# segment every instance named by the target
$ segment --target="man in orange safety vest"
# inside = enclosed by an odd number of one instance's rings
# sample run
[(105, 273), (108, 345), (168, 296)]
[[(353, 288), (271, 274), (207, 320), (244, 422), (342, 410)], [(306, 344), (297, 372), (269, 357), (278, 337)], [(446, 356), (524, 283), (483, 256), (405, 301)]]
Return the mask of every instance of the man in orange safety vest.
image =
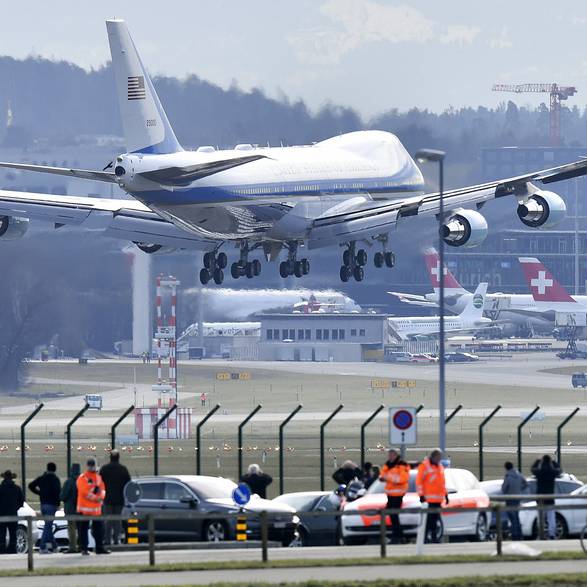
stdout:
[[(388, 450), (388, 459), (381, 469), (380, 480), (385, 482), (385, 492), (387, 496), (387, 509), (401, 509), (403, 498), (408, 490), (410, 471), (410, 467), (401, 457), (399, 452), (395, 449)], [(401, 543), (402, 537), (402, 531), (399, 514), (393, 512), (390, 516), (392, 527), (392, 544), (397, 544)]]
[(103, 547), (104, 526), (103, 523), (98, 517), (102, 515), (102, 506), (106, 495), (105, 486), (101, 477), (97, 471), (97, 464), (95, 458), (90, 458), (87, 462), (86, 470), (79, 476), (76, 483), (77, 491), (77, 513), (87, 517), (89, 519), (78, 522), (78, 533), (79, 549), (82, 555), (89, 555), (88, 544), (88, 532), (91, 524), (92, 534), (95, 541), (95, 554), (108, 554), (111, 552)]
[(449, 503), (445, 482), (444, 468), (441, 463), (442, 453), (440, 449), (434, 449), (430, 454), (419, 466), (416, 481), (416, 487), (421, 503), (428, 503), (428, 511), (426, 529), (426, 542), (439, 542), (439, 538), (440, 534), (438, 530), (440, 519), (440, 509), (443, 502)]

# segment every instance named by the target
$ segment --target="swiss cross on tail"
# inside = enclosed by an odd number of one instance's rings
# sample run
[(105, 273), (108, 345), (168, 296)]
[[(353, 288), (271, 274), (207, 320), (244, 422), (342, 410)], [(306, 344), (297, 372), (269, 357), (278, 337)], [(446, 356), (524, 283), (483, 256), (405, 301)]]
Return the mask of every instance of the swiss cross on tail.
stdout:
[[(436, 250), (432, 248), (430, 248), (425, 251), (425, 259), (427, 270), (428, 271), (433, 288), (436, 289), (440, 287), (440, 274), (441, 272), (439, 256)], [(462, 288), (450, 271), (449, 272), (446, 266), (443, 268), (444, 282), (445, 289), (457, 289), (461, 290)]]
[(553, 302), (576, 303), (563, 286), (554, 278), (550, 272), (537, 258), (519, 258), (525, 277), (535, 301), (540, 302)]

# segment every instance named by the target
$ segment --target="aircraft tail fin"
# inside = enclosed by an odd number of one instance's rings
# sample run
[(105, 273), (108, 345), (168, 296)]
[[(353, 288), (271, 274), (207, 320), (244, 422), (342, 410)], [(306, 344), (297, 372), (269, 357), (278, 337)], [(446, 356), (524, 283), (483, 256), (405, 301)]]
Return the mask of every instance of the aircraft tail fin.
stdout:
[[(432, 285), (435, 292), (438, 292), (440, 285), (440, 261), (438, 253), (435, 248), (429, 247), (424, 252), (426, 267)], [(456, 290), (462, 293), (469, 293), (460, 284), (445, 265), (443, 273), (444, 275), (444, 288), (450, 290)]]
[(151, 81), (143, 65), (124, 21), (117, 19), (106, 21), (120, 111), (125, 139), (128, 152), (161, 154), (183, 151), (175, 135)]
[(486, 283), (480, 283), (477, 287), (472, 297), (468, 300), (467, 304), (461, 313), (461, 317), (465, 317), (477, 320), (482, 318), (483, 314), (488, 284)]
[(525, 278), (531, 291), (533, 297), (536, 302), (576, 303), (565, 288), (555, 279), (551, 273), (537, 258), (525, 257), (520, 257), (519, 260), (523, 270)]

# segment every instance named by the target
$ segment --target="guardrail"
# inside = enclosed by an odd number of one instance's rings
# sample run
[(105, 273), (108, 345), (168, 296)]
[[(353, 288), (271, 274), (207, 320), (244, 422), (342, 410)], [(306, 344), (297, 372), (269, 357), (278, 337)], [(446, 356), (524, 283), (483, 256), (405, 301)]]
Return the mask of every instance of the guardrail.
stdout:
[[(539, 538), (544, 538), (544, 513), (549, 510), (563, 511), (568, 510), (587, 509), (587, 495), (523, 495), (494, 496), (488, 507), (442, 507), (441, 514), (481, 512), (495, 517), (496, 533), (496, 554), (502, 557), (504, 540), (503, 523), (503, 514), (512, 511), (536, 511), (539, 525)], [(261, 561), (266, 563), (269, 559), (270, 535), (270, 524), (277, 519), (282, 523), (284, 514), (264, 511), (256, 512), (243, 510), (234, 512), (218, 513), (197, 512), (133, 514), (133, 518), (146, 524), (146, 538), (149, 566), (155, 566), (157, 546), (164, 544), (156, 540), (156, 522), (160, 520), (200, 520), (205, 521), (220, 520), (224, 521), (243, 518), (257, 522), (257, 531), (260, 539)], [(373, 516), (386, 520), (385, 524), (379, 524), (379, 536), (380, 558), (387, 557), (388, 537), (392, 527), (386, 522), (391, 514), (415, 514), (420, 516), (419, 528), (424, 528), (426, 523), (427, 508), (419, 506), (407, 508), (340, 511), (325, 511), (301, 512), (305, 518), (334, 517), (340, 520), (343, 516)], [(8, 516), (0, 517), (0, 522), (26, 522), (28, 549), (26, 557), (28, 571), (34, 571), (33, 525), (40, 521), (53, 523), (57, 521), (66, 522), (71, 521), (75, 522), (92, 520), (128, 522), (129, 515), (112, 515), (93, 517), (76, 515), (72, 516)], [(543, 502), (555, 499), (559, 502), (572, 499), (585, 501), (581, 504), (547, 504)], [(500, 502), (523, 500), (527, 505), (504, 505)], [(424, 532), (418, 531), (418, 541), (423, 540)], [(417, 547), (417, 553), (421, 553), (421, 543)], [(536, 500), (536, 505), (527, 503)]]

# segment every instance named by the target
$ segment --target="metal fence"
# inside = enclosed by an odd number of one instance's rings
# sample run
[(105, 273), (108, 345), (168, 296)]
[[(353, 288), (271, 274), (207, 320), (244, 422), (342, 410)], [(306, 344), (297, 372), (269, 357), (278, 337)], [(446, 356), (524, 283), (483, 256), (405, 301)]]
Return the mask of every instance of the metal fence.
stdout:
[[(341, 402), (319, 426), (320, 450), (319, 449), (320, 474), (318, 481), (318, 488), (323, 489), (325, 485), (326, 459), (325, 443), (326, 427), (345, 407)], [(285, 491), (285, 461), (283, 452), (285, 428), (304, 407), (300, 404), (279, 423), (279, 450), (278, 473), (280, 494)], [(484, 480), (485, 430), (502, 408), (498, 404), (478, 426), (478, 457), (479, 479)], [(202, 429), (219, 410), (221, 405), (217, 404), (196, 424), (196, 435), (194, 469), (195, 474), (202, 474), (201, 456), (202, 452)], [(21, 478), (23, 482), (23, 492), (26, 490), (26, 427), (43, 408), (42, 402), (21, 424), (20, 431)], [(238, 434), (237, 459), (238, 467), (238, 477), (242, 476), (243, 464), (244, 427), (263, 407), (258, 404), (237, 426)], [(536, 406), (526, 414), (517, 427), (517, 459), (518, 469), (522, 470), (523, 442), (523, 428), (539, 413), (540, 407)], [(359, 427), (358, 441), (360, 454), (360, 464), (364, 465), (366, 450), (366, 429), (386, 406), (380, 405)], [(70, 470), (72, 450), (72, 428), (90, 407), (86, 404), (68, 423), (65, 429), (67, 470)], [(556, 453), (559, 464), (563, 461), (563, 430), (580, 410), (578, 406), (560, 422), (556, 429)], [(153, 472), (156, 476), (159, 472), (159, 453), (158, 430), (171, 412), (167, 412), (154, 426), (153, 434), (154, 442), (152, 455), (153, 461)], [(116, 433), (117, 428), (135, 409), (131, 404), (111, 426), (110, 435), (110, 446), (115, 449), (117, 440)], [(464, 406), (460, 405), (445, 415), (445, 424), (449, 424)], [(417, 406), (417, 413), (421, 412), (424, 406)]]
[[(495, 534), (496, 554), (502, 557), (504, 540), (503, 521), (503, 514), (512, 511), (537, 511), (538, 527), (538, 538), (543, 539), (545, 535), (545, 513), (549, 510), (563, 511), (582, 509), (587, 513), (587, 495), (510, 495), (506, 496), (495, 496), (488, 507), (442, 507), (441, 515), (480, 512), (495, 520)], [(146, 549), (148, 553), (148, 566), (156, 566), (156, 550), (163, 549), (163, 542), (156, 541), (156, 522), (160, 520), (198, 520), (207, 521), (219, 519), (224, 521), (243, 518), (248, 522), (252, 520), (258, 524), (260, 539), (258, 543), (261, 562), (268, 562), (271, 544), (269, 539), (271, 521), (279, 515), (281, 521), (284, 514), (264, 511), (254, 513), (244, 510), (232, 513), (213, 513), (195, 512), (169, 513), (163, 512), (144, 514), (133, 514), (133, 518), (146, 523)], [(381, 559), (388, 556), (388, 536), (391, 531), (391, 526), (387, 521), (391, 514), (416, 514), (420, 516), (416, 554), (422, 554), (424, 531), (427, 513), (426, 507), (362, 510), (359, 515), (380, 517), (386, 524), (379, 523), (378, 541)], [(26, 556), (27, 570), (34, 571), (33, 525), (40, 521), (52, 524), (55, 520), (64, 521), (86, 521), (91, 520), (128, 522), (128, 516), (116, 515), (93, 517), (75, 515), (58, 517), (54, 516), (24, 517), (12, 516), (0, 517), (0, 522), (26, 522), (28, 547)], [(320, 511), (303, 512), (304, 517), (335, 517), (339, 519), (344, 516), (359, 514), (354, 510), (349, 511), (340, 510), (328, 512)], [(554, 500), (561, 501), (572, 499), (584, 500), (584, 503), (546, 505), (544, 501)], [(501, 502), (517, 500), (536, 501), (536, 504), (518, 505), (505, 505)], [(141, 544), (137, 548), (145, 548)], [(587, 529), (587, 515), (585, 523)]]

